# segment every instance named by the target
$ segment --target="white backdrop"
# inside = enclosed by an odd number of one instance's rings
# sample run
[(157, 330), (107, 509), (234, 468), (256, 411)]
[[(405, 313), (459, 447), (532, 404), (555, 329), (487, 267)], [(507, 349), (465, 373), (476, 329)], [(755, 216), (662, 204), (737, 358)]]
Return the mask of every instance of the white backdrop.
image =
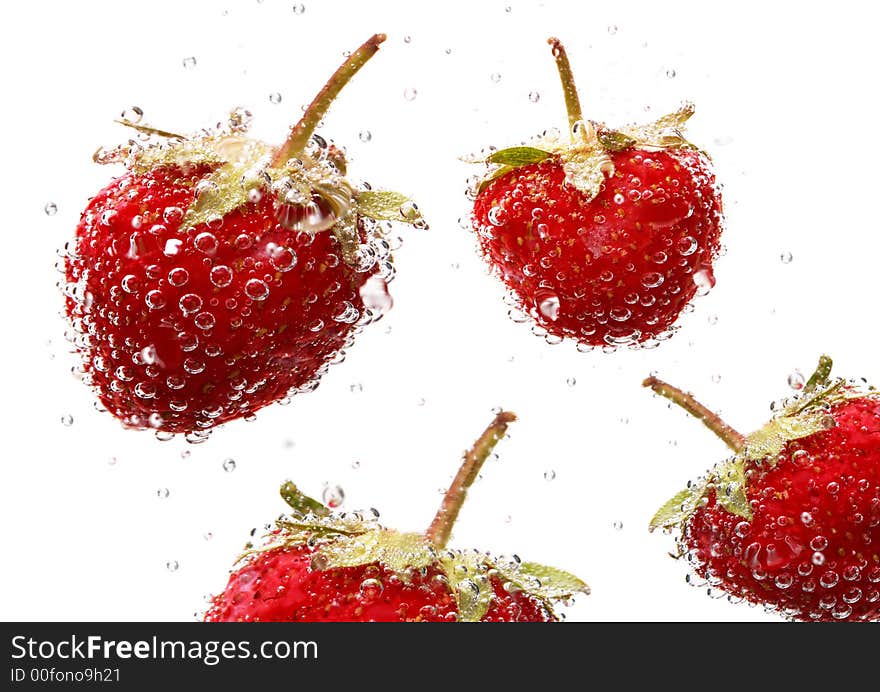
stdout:
[[(377, 507), (385, 524), (412, 531), (427, 525), (464, 449), (502, 405), (521, 416), (475, 485), (452, 542), (556, 565), (581, 575), (594, 589), (567, 611), (569, 620), (774, 620), (759, 609), (731, 605), (685, 585), (685, 567), (668, 557), (674, 541), (646, 530), (657, 506), (726, 453), (724, 446), (699, 424), (639, 387), (650, 371), (693, 391), (746, 433), (761, 424), (795, 368), (808, 374), (821, 351), (834, 355), (838, 373), (880, 380), (874, 335), (878, 224), (875, 210), (878, 146), (874, 97), (877, 65), (876, 19), (864, 3), (774, 3), (640, 2), (584, 3), (504, 1), (423, 3), (247, 0), (64, 3), (36, 1), (9, 6), (0, 44), (4, 68), (3, 149), (3, 460), (0, 510), (3, 550), (0, 584), (3, 620), (187, 620), (204, 607), (204, 596), (224, 587), (228, 569), (249, 533), (284, 510), (276, 488), (288, 476), (317, 497), (326, 483), (344, 488), (346, 509)], [(413, 195), (432, 226), (428, 232), (404, 229), (390, 315), (364, 331), (344, 363), (332, 368), (317, 391), (262, 411), (255, 422), (229, 424), (199, 447), (124, 430), (109, 415), (96, 412), (91, 392), (72, 377), (54, 265), (57, 250), (72, 235), (81, 208), (115, 171), (91, 164), (93, 150), (128, 136), (112, 119), (135, 104), (153, 125), (183, 131), (218, 121), (236, 104), (255, 113), (255, 136), (278, 141), (347, 51), (378, 30), (390, 39), (338, 100), (320, 133), (349, 148), (352, 176)], [(547, 37), (552, 34), (566, 42), (588, 116), (618, 124), (651, 118), (691, 99), (697, 106), (689, 138), (712, 153), (724, 188), (728, 222), (714, 290), (681, 319), (681, 332), (655, 351), (579, 354), (571, 343), (551, 347), (507, 318), (501, 287), (484, 270), (471, 233), (460, 228), (468, 166), (455, 158), (489, 144), (508, 145), (567, 120)]]

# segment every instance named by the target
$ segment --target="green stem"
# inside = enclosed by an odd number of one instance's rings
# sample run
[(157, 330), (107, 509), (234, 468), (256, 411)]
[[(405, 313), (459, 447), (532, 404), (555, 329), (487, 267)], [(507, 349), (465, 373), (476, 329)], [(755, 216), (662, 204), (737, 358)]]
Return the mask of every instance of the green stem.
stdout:
[(725, 422), (715, 413), (696, 400), (693, 396), (653, 376), (643, 380), (643, 386), (651, 388), (654, 392), (668, 399), (679, 406), (698, 419), (735, 452), (739, 452), (745, 447), (746, 437), (734, 429)]
[(287, 139), (278, 151), (272, 162), (272, 167), (279, 167), (303, 151), (316, 128), (327, 112), (332, 102), (351, 79), (369, 60), (378, 51), (380, 44), (386, 40), (386, 34), (376, 34), (371, 37), (346, 59), (344, 63), (339, 67), (309, 105), (301, 119), (291, 130)]
[(564, 47), (558, 38), (552, 37), (547, 40), (551, 46), (561, 81), (569, 120), (570, 132), (574, 129), (576, 123), (583, 121), (583, 116), (571, 66)]
[(833, 363), (832, 359), (826, 355), (821, 355), (817, 367), (806, 383), (804, 389), (804, 393), (808, 393), (814, 390), (818, 387), (823, 386), (828, 382)]
[(438, 549), (444, 548), (449, 540), (452, 528), (466, 499), (467, 491), (474, 482), (483, 464), (506, 431), (510, 423), (517, 419), (514, 413), (501, 411), (474, 444), (472, 448), (465, 453), (463, 461), (449, 488), (446, 492), (440, 507), (429, 528), (425, 533), (425, 537)]

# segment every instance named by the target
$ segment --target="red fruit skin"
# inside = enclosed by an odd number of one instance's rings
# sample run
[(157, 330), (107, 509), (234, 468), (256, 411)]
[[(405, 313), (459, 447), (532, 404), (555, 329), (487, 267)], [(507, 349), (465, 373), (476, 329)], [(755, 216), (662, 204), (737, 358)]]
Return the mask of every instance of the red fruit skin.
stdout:
[(837, 426), (787, 444), (774, 467), (756, 466), (748, 479), (747, 494), (754, 512), (750, 523), (722, 508), (711, 495), (707, 507), (698, 509), (687, 522), (681, 545), (697, 573), (711, 584), (749, 602), (766, 605), (797, 621), (868, 621), (880, 619), (880, 399), (867, 397), (839, 403), (830, 411)]
[(519, 168), (489, 183), (475, 200), (473, 222), (484, 257), (530, 316), (554, 338), (570, 337), (585, 346), (614, 346), (664, 338), (681, 312), (697, 291), (694, 275), (708, 288), (714, 284), (712, 265), (719, 249), (722, 220), (720, 194), (706, 156), (693, 149), (638, 150), (629, 149), (609, 154), (616, 170), (593, 200), (567, 182), (561, 161), (555, 157)]
[[(209, 622), (454, 622), (457, 618), (457, 605), (445, 578), (437, 568), (428, 567), (424, 575), (415, 569), (409, 584), (403, 581), (391, 571), (378, 564), (320, 570), (311, 569), (312, 550), (305, 545), (274, 549), (254, 556), (242, 567), (231, 575), (225, 591), (216, 597), (203, 618)], [(491, 577), (494, 597), (482, 622), (550, 622), (556, 619), (540, 602), (521, 592), (507, 593), (497, 578)]]
[(288, 395), (293, 390), (314, 385), (325, 364), (336, 358), (351, 337), (364, 308), (359, 289), (376, 270), (357, 272), (342, 261), (337, 241), (330, 231), (309, 235), (288, 230), (276, 222), (275, 204), (268, 194), (227, 214), (219, 227), (182, 228), (183, 213), (193, 203), (195, 186), (211, 169), (197, 166), (186, 171), (162, 166), (143, 174), (126, 173), (91, 199), (77, 226), (75, 248), (66, 263), (67, 311), (78, 333), (85, 375), (94, 387), (104, 407), (130, 428), (153, 428), (170, 433), (200, 431), (251, 413)]

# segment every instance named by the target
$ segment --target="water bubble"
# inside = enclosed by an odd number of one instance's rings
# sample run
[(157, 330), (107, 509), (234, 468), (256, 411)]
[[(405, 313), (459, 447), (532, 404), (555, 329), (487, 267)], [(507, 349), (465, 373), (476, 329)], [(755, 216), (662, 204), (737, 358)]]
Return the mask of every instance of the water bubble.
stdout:
[(74, 417), (70, 414), (63, 414), (60, 419), (61, 423), (66, 427), (72, 426), (74, 422)]
[(361, 464), (360, 465), (360, 461), (356, 460), (355, 460), (351, 462), (351, 468), (355, 470), (359, 469)]
[(684, 256), (688, 256), (692, 254), (697, 250), (698, 244), (697, 240), (690, 236), (685, 236), (677, 241), (676, 248), (679, 253)]
[(552, 321), (556, 321), (559, 317), (560, 303), (558, 296), (552, 294), (546, 296), (540, 300), (538, 307), (540, 313)]
[(783, 264), (790, 264), (793, 260), (793, 256), (791, 252), (786, 251), (780, 254), (780, 259)]
[(183, 59), (182, 64), (185, 69), (193, 69), (197, 64), (197, 60), (194, 56), (190, 56)]
[(358, 135), (360, 141), (365, 143), (370, 142), (372, 138), (372, 133), (368, 130), (361, 130)]
[(576, 378), (574, 377), (568, 377), (566, 380), (566, 384), (570, 387), (574, 387), (576, 384)]
[(788, 386), (792, 389), (796, 391), (800, 391), (804, 387), (805, 383), (805, 377), (798, 369), (789, 374), (787, 380)]
[(178, 561), (174, 560), (170, 560), (166, 562), (166, 569), (170, 572), (175, 572), (179, 569), (179, 565)]
[(236, 469), (236, 461), (232, 458), (225, 458), (222, 463), (222, 468), (225, 472), (230, 473)]
[(108, 465), (113, 466), (115, 466), (118, 462), (118, 458), (114, 456), (110, 456), (107, 461)]
[(619, 520), (617, 520), (613, 522), (612, 527), (617, 531), (619, 531), (623, 529), (623, 522)]
[(181, 459), (185, 460), (191, 457), (191, 450), (181, 450), (180, 455)]
[(219, 288), (227, 287), (233, 280), (233, 270), (229, 267), (225, 265), (217, 265), (212, 268), (209, 275), (210, 280), (213, 285)]
[(646, 288), (656, 288), (663, 284), (664, 280), (664, 276), (658, 272), (648, 272), (641, 277), (641, 284)]
[(618, 31), (618, 26), (612, 24), (607, 27), (607, 30), (610, 35), (615, 35)]
[(716, 384), (721, 382), (721, 375), (716, 373), (716, 374), (711, 375), (711, 381)]
[(382, 593), (384, 589), (382, 582), (374, 578), (367, 578), (361, 582), (360, 589), (361, 597), (365, 600), (373, 600), (379, 597)]
[(384, 312), (390, 309), (393, 305), (393, 301), (388, 291), (386, 281), (377, 275), (372, 275), (367, 280), (359, 289), (359, 293), (364, 305), (367, 309), (380, 312)]
[(555, 470), (549, 469), (544, 472), (543, 476), (546, 482), (547, 481), (552, 481), (556, 478), (556, 474)]
[(281, 103), (282, 99), (282, 95), (278, 92), (274, 92), (269, 95), (269, 102), (276, 105)]
[(182, 296), (179, 300), (179, 306), (184, 315), (189, 315), (199, 311), (201, 309), (203, 302), (201, 297), (193, 293), (189, 293)]
[(58, 209), (56, 204), (53, 202), (47, 202), (44, 207), (44, 213), (48, 216), (54, 216), (57, 212)]
[(189, 275), (186, 269), (178, 267), (171, 270), (168, 274), (168, 282), (173, 286), (180, 287), (186, 284), (189, 278)]
[(493, 83), (499, 83), (501, 80), (501, 74), (496, 72), (496, 73), (491, 73), (490, 78)]
[(296, 264), (298, 259), (296, 253), (291, 248), (284, 246), (271, 245), (267, 248), (270, 262), (274, 269), (282, 272), (286, 272), (292, 269)]
[(528, 97), (530, 102), (533, 103), (538, 103), (540, 99), (540, 93), (536, 91), (533, 91), (529, 93)]
[(209, 255), (216, 253), (219, 243), (216, 237), (211, 233), (206, 231), (197, 235), (194, 240), (194, 244), (197, 249), (202, 252)]
[(244, 292), (250, 299), (258, 301), (266, 299), (269, 294), (269, 287), (265, 282), (260, 279), (252, 278), (247, 281), (244, 288)]
[(212, 329), (215, 326), (216, 320), (213, 314), (209, 312), (201, 312), (195, 316), (194, 323), (199, 329), (206, 330)]
[(205, 541), (209, 541), (213, 539), (213, 533), (209, 531), (208, 531), (203, 534), (203, 538)]
[(701, 269), (694, 272), (693, 277), (694, 284), (697, 286), (696, 292), (698, 296), (704, 296), (708, 294), (711, 289), (715, 284), (715, 279), (711, 271), (707, 269)]
[(666, 70), (666, 76), (671, 79), (676, 77), (676, 70), (671, 68)]
[(818, 551), (813, 553), (811, 560), (814, 565), (820, 566), (825, 563), (825, 557), (823, 553)]
[(335, 509), (339, 507), (344, 503), (345, 495), (344, 491), (339, 485), (326, 485), (323, 490), (322, 495), (322, 500), (325, 505), (331, 509)]
[(410, 101), (414, 101), (416, 98), (418, 93), (416, 88), (412, 87), (406, 87), (403, 93), (405, 100)]
[(164, 499), (168, 498), (170, 494), (170, 490), (167, 488), (159, 488), (156, 493), (158, 498), (160, 499)]
[(166, 304), (165, 298), (159, 289), (155, 289), (150, 291), (146, 294), (145, 301), (147, 305), (150, 309), (157, 310), (162, 309)]

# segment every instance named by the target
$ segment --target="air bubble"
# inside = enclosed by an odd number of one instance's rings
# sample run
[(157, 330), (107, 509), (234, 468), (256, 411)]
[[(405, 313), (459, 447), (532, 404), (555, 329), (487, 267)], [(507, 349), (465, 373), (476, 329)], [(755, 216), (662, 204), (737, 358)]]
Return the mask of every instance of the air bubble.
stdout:
[(58, 209), (57, 205), (53, 202), (47, 202), (44, 207), (44, 213), (48, 216), (53, 216), (57, 213)]
[(71, 414), (65, 414), (60, 417), (61, 422), (65, 427), (69, 427), (73, 425), (74, 419)]
[(607, 28), (608, 33), (611, 35), (615, 35), (618, 31), (618, 26), (616, 25), (609, 25)]
[(789, 374), (787, 380), (788, 386), (792, 389), (796, 391), (802, 390), (805, 385), (805, 377), (800, 371), (796, 370)]
[(541, 314), (552, 321), (556, 321), (559, 317), (560, 303), (558, 296), (551, 294), (541, 299), (538, 305), (538, 309)]
[(165, 298), (160, 290), (155, 289), (150, 291), (146, 294), (145, 301), (147, 305), (150, 309), (157, 310), (162, 309), (166, 304)]
[(345, 495), (344, 491), (339, 485), (328, 485), (324, 487), (322, 494), (322, 500), (325, 505), (331, 509), (335, 509), (339, 507), (344, 503)]
[(615, 520), (612, 525), (613, 529), (617, 531), (621, 531), (623, 528), (623, 522), (619, 520)]
[(676, 73), (677, 74), (675, 69), (667, 69), (666, 72), (666, 76), (671, 79), (676, 77)]
[(171, 270), (168, 275), (168, 282), (173, 286), (180, 287), (186, 284), (189, 278), (189, 275), (186, 269), (180, 268), (179, 267)]
[(225, 265), (217, 265), (212, 268), (209, 275), (210, 280), (213, 285), (219, 288), (229, 286), (233, 279), (233, 270), (229, 267)]
[(258, 301), (265, 300), (269, 294), (269, 286), (263, 281), (259, 279), (253, 278), (247, 281), (244, 288), (244, 292), (250, 299)]
[(358, 136), (360, 141), (366, 143), (370, 142), (372, 138), (372, 134), (368, 129), (360, 131)]
[(535, 91), (529, 93), (528, 97), (530, 102), (533, 103), (538, 103), (540, 99), (540, 93)]
[(190, 56), (183, 59), (182, 64), (185, 69), (192, 69), (196, 67), (197, 63), (197, 59), (193, 56)]
[(164, 499), (168, 498), (170, 494), (170, 490), (167, 488), (159, 488), (156, 492), (158, 498), (160, 499)]
[(711, 289), (715, 284), (715, 280), (711, 271), (707, 269), (700, 269), (694, 273), (692, 278), (697, 288), (696, 292), (698, 296), (704, 296), (708, 294)]
[(175, 560), (171, 560), (166, 562), (166, 569), (170, 572), (174, 572), (178, 571), (179, 567), (179, 562)]
[(496, 73), (491, 73), (490, 78), (493, 83), (499, 83), (501, 80), (501, 74), (496, 72)]
[(222, 467), (223, 471), (229, 473), (233, 472), (236, 468), (236, 461), (232, 458), (225, 458), (222, 463)]
[(555, 470), (549, 469), (544, 472), (543, 476), (546, 482), (547, 481), (552, 481), (556, 478), (556, 474)]
[(208, 255), (213, 255), (217, 251), (219, 244), (217, 238), (211, 233), (206, 231), (197, 235), (194, 240), (195, 247), (200, 251)]
[(411, 102), (415, 100), (418, 93), (416, 88), (412, 87), (407, 87), (403, 93), (404, 99)]
[(786, 251), (780, 254), (780, 259), (783, 264), (790, 264), (793, 260), (793, 256), (791, 252)]
[(189, 315), (199, 311), (203, 304), (202, 298), (193, 293), (189, 293), (182, 296), (179, 300), (179, 306), (184, 315)]
[(278, 92), (274, 92), (269, 95), (269, 102), (276, 105), (281, 103), (282, 99), (282, 95)]
[(277, 270), (283, 272), (290, 271), (296, 264), (298, 260), (296, 253), (291, 248), (284, 246), (270, 245), (268, 248), (269, 259), (272, 266)]

